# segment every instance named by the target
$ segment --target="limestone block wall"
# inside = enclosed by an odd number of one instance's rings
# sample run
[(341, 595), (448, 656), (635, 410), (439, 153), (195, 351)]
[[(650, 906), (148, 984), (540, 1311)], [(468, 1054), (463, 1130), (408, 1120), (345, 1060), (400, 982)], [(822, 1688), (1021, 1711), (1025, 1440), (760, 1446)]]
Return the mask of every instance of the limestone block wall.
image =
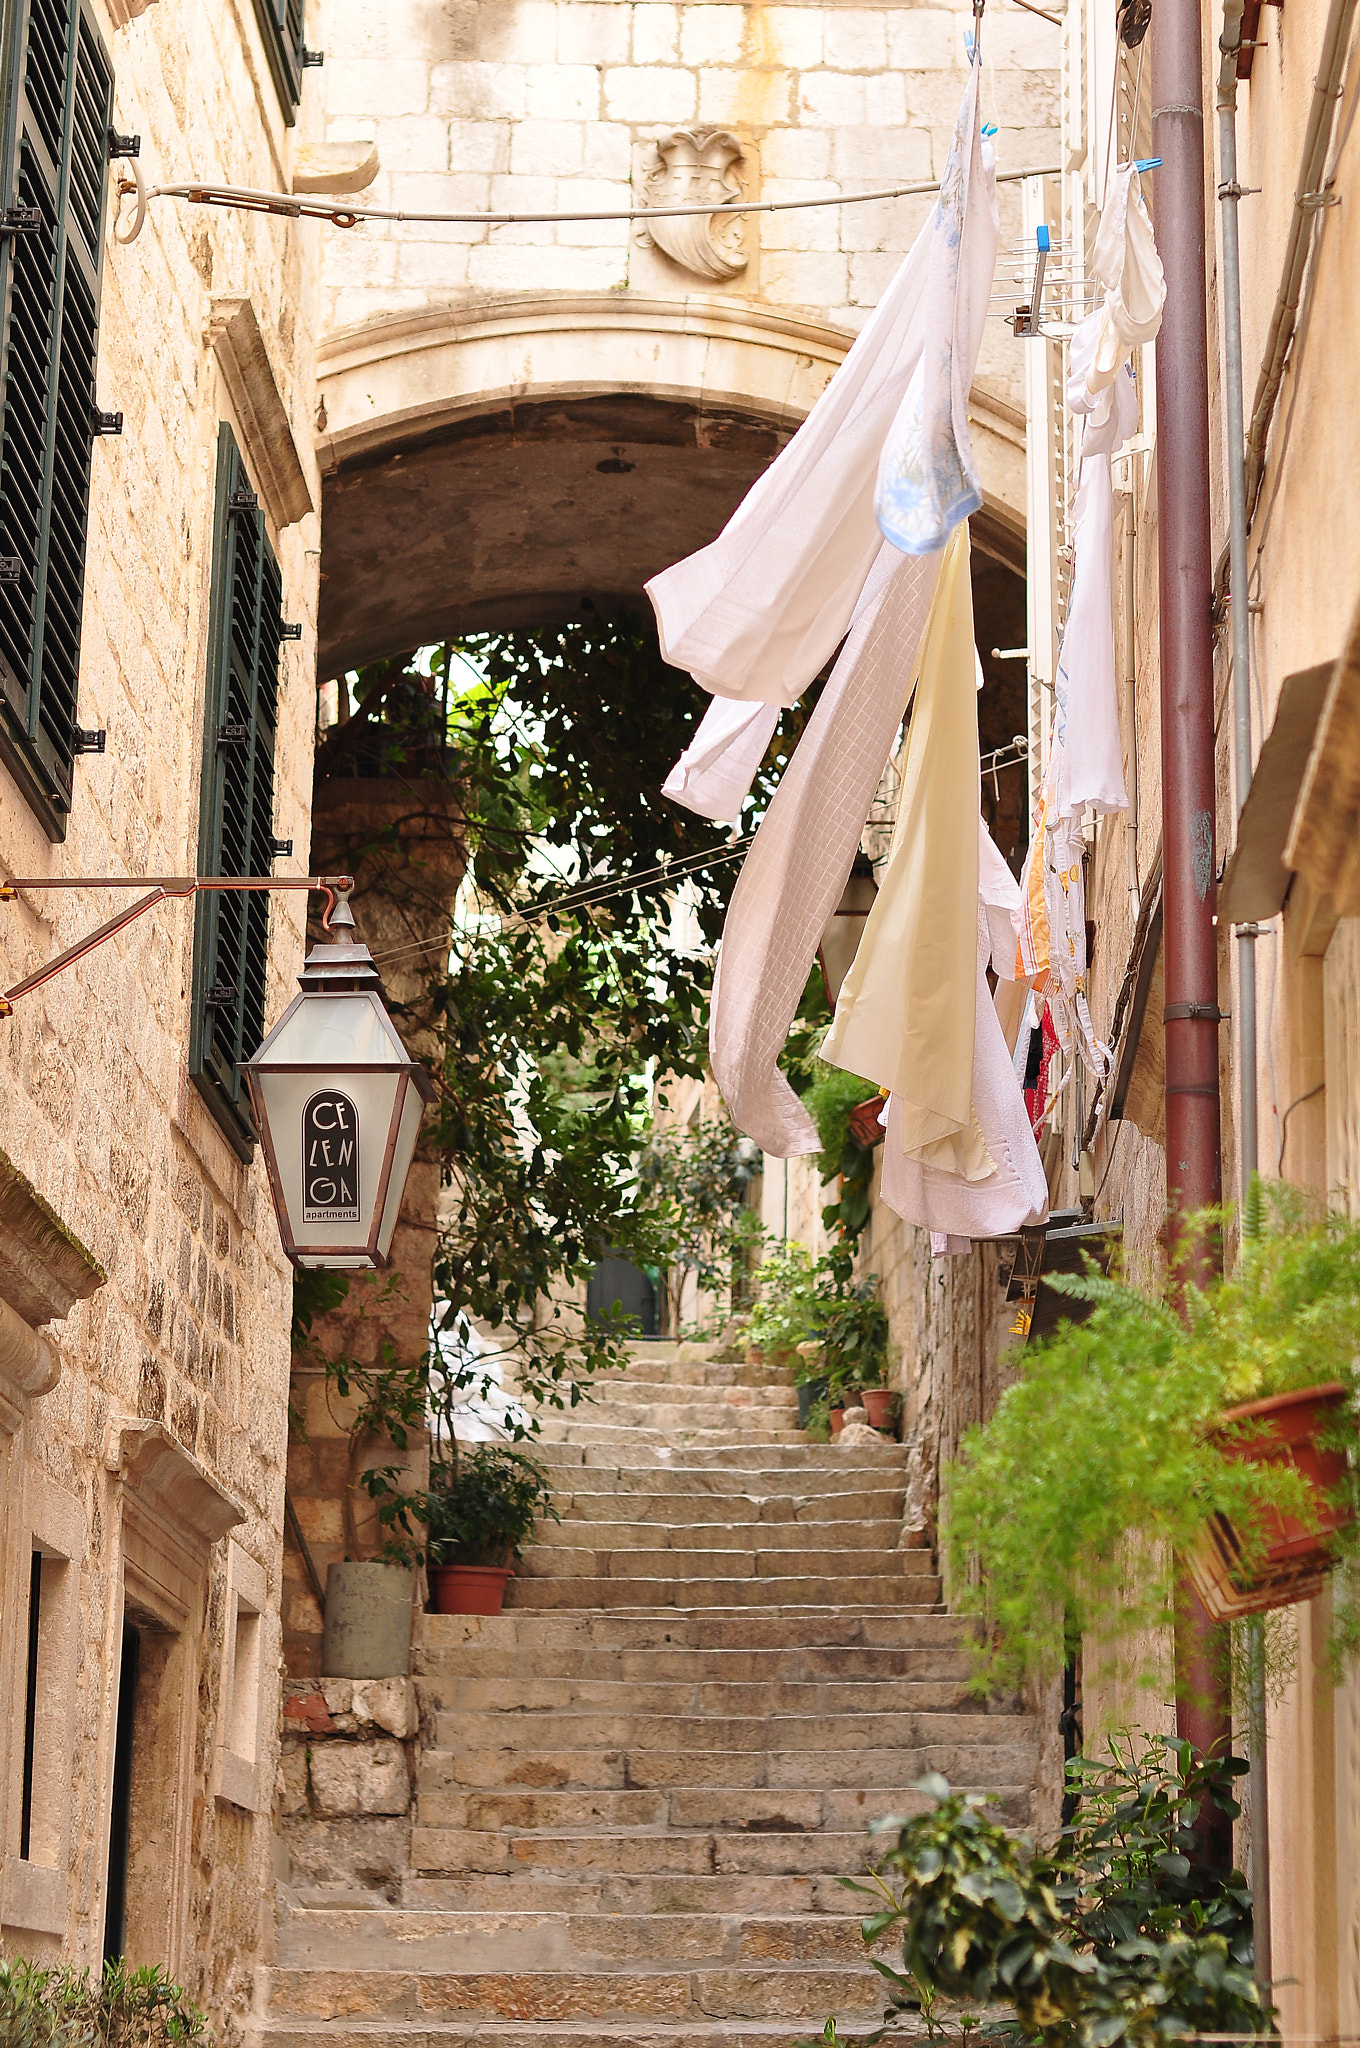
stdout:
[[(5, 1949), (98, 1964), (102, 1953), (120, 1628), (138, 1455), (173, 1439), (169, 1469), (186, 1516), (156, 1493), (165, 1546), (184, 1551), (145, 1687), (153, 1694), (157, 1831), (136, 1843), (152, 1904), (129, 1918), (130, 1953), (172, 1967), (231, 2043), (264, 1952), (275, 1774), (290, 1289), (262, 1167), (239, 1162), (187, 1078), (193, 905), (164, 904), (0, 1021), (0, 1149), (107, 1273), (107, 1283), (46, 1332), (60, 1360), (56, 1386), (16, 1407), (0, 1435), (0, 1915)], [(0, 768), (0, 877), (195, 873), (218, 422), (232, 422), (282, 563), (284, 616), (304, 629), (282, 652), (274, 830), (296, 844), (278, 872), (307, 872), (320, 493), (311, 448), (317, 249), (315, 230), (256, 215), (214, 213), (161, 201), (126, 249), (106, 231), (97, 402), (125, 414), (122, 438), (95, 442), (78, 718), (107, 732), (107, 752), (78, 760), (68, 839), (54, 846)], [(145, 14), (99, 8), (115, 71), (114, 126), (142, 137), (142, 163), (153, 182), (202, 171), (254, 186), (287, 184), (293, 150), (318, 124), (310, 71), (297, 128), (285, 124), (250, 4), (161, 2)], [(20, 1868), (18, 1830), (29, 1567), (40, 1530), (75, 1592), (60, 1678), (68, 1713), (52, 1757), (51, 1838)], [(123, 898), (80, 890), (21, 896), (0, 908), (0, 986), (7, 986), (105, 919)], [(271, 914), (269, 1021), (288, 1000), (301, 956), (304, 899), (275, 898)], [(254, 1760), (224, 1774), (226, 1695), (234, 1652), (238, 1688), (249, 1654)], [(254, 346), (235, 356), (214, 339), (243, 312)], [(208, 1534), (221, 1494), (245, 1514), (228, 1538)], [(141, 1553), (149, 1576), (165, 1562), (150, 1536)]]
[[(437, 211), (606, 210), (633, 204), (654, 139), (676, 128), (725, 128), (740, 141), (743, 194), (764, 199), (815, 197), (940, 177), (966, 76), (964, 40), (972, 9), (902, 4), (735, 4), (726, 0), (451, 0), (437, 11), (407, 0), (376, 10), (359, 0), (330, 0), (326, 12), (326, 121), (329, 140), (376, 142), (383, 170), (367, 197), (384, 206)], [(694, 276), (626, 223), (497, 227), (369, 226), (328, 238), (323, 259), (327, 333), (474, 294), (617, 291), (687, 299), (710, 292), (772, 308), (796, 308), (852, 330), (861, 325), (926, 216), (929, 200), (917, 197), (840, 209), (746, 217), (740, 245), (746, 268), (718, 286)], [(1058, 165), (1057, 28), (1009, 8), (986, 21), (987, 102), (1002, 170)], [(989, 389), (1022, 404), (1023, 365), (1007, 329), (989, 321), (980, 374)], [(1019, 233), (1018, 191), (1003, 187), (1003, 238)]]

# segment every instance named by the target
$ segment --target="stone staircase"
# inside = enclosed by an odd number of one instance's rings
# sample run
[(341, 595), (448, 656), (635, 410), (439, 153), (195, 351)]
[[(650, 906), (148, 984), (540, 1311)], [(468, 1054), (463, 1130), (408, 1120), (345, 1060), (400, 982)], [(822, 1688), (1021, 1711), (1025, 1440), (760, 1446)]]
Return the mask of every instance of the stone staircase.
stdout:
[(552, 2048), (770, 2048), (819, 2031), (829, 2013), (862, 2025), (882, 2011), (881, 1982), (864, 1961), (856, 1898), (836, 1880), (864, 1869), (868, 1822), (921, 1807), (912, 1786), (927, 1768), (996, 1794), (1016, 1823), (1027, 1818), (1038, 1750), (1029, 1722), (970, 1699), (961, 1624), (942, 1611), (931, 1553), (902, 1541), (904, 1453), (900, 1445), (814, 1446), (797, 1430), (794, 1392), (765, 1369), (716, 1362), (704, 1346), (636, 1345), (634, 1363), (585, 1410), (543, 1424), (561, 1518), (526, 1555), (500, 1618), (424, 1617), (416, 1661), (422, 1728), (410, 1865), (397, 1903), (296, 1909), (282, 1915), (262, 2037), (267, 2048), (301, 2048), (322, 2039), (349, 2048)]

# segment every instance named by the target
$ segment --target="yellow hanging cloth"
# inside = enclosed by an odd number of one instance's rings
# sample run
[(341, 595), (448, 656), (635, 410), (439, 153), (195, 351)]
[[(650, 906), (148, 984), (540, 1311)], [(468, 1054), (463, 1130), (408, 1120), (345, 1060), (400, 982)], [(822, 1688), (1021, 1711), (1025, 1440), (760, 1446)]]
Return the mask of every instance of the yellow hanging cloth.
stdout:
[(896, 825), (885, 875), (838, 1003), (821, 1057), (892, 1091), (902, 1107), (902, 1151), (973, 1181), (995, 1171), (973, 1113), (972, 1096), (978, 937), (978, 825), (979, 753), (969, 537), (965, 520), (947, 544), (921, 653)]

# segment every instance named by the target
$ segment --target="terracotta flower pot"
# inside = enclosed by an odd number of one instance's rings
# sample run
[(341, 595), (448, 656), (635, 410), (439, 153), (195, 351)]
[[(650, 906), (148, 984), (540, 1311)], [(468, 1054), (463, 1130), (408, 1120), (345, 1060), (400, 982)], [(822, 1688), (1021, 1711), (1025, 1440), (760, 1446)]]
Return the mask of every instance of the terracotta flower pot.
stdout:
[(831, 1432), (833, 1437), (839, 1434), (844, 1425), (844, 1408), (839, 1407), (828, 1410)]
[(443, 1614), (494, 1615), (502, 1611), (507, 1580), (513, 1573), (511, 1567), (481, 1567), (454, 1565), (430, 1567), (428, 1574), (431, 1588), (432, 1612)]
[(893, 1390), (886, 1388), (866, 1388), (861, 1391), (861, 1401), (865, 1411), (869, 1426), (879, 1430), (891, 1432), (899, 1397)]
[(1242, 1537), (1227, 1515), (1217, 1512), (1206, 1523), (1202, 1540), (1185, 1562), (1200, 1598), (1213, 1620), (1228, 1620), (1309, 1600), (1321, 1591), (1334, 1560), (1330, 1538), (1354, 1520), (1351, 1510), (1330, 1499), (1344, 1479), (1348, 1466), (1344, 1452), (1318, 1444), (1318, 1435), (1337, 1419), (1349, 1397), (1342, 1383), (1330, 1383), (1236, 1407), (1224, 1413), (1223, 1424), (1261, 1423), (1260, 1435), (1228, 1437), (1216, 1432), (1215, 1439), (1226, 1457), (1262, 1465), (1292, 1465), (1316, 1496), (1315, 1526), (1308, 1526), (1284, 1511), (1269, 1508), (1264, 1514), (1265, 1556), (1257, 1566), (1247, 1567)]
[(865, 1148), (872, 1148), (884, 1139), (885, 1131), (879, 1120), (883, 1106), (883, 1097), (877, 1094), (855, 1107), (850, 1113), (848, 1119), (848, 1129), (855, 1143)]

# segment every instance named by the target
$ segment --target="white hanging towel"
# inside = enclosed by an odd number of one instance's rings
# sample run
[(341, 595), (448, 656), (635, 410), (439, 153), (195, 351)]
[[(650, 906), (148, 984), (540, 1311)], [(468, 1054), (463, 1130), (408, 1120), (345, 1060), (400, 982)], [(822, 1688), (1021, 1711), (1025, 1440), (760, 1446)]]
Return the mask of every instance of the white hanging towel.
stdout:
[(1016, 979), (1017, 944), (1022, 903), (1022, 890), (991, 836), (984, 818), (979, 814), (978, 824), (979, 852), (978, 856), (979, 896), (987, 923), (991, 965), (1000, 980), (1011, 981)]
[[(647, 588), (655, 610), (662, 654), (714, 694), (792, 706), (825, 664), (846, 632), (881, 542), (874, 507), (876, 473), (884, 442), (922, 354), (937, 309), (926, 296), (936, 238), (963, 231), (959, 302), (985, 310), (995, 263), (997, 235), (994, 165), (978, 173), (971, 144), (962, 221), (936, 208), (838, 371), (792, 440), (757, 481), (715, 542), (652, 579)], [(956, 374), (967, 394), (978, 346), (966, 336)], [(970, 139), (976, 132), (977, 67), (973, 68), (963, 102)], [(957, 183), (957, 132), (941, 193)], [(931, 415), (929, 445), (939, 439)]]
[(959, 525), (945, 552), (922, 653), (900, 789), (898, 814), (887, 865), (820, 1056), (889, 1090), (898, 1102), (898, 1141), (908, 1154), (936, 1147), (970, 1178), (986, 1174), (992, 1164), (979, 1149), (971, 1109), (976, 931), (979, 882), (977, 698), (968, 527)]
[(820, 1151), (817, 1128), (777, 1065), (823, 933), (841, 895), (908, 699), (938, 573), (938, 557), (909, 559), (882, 543), (841, 653), (750, 848), (728, 909), (714, 982), (710, 1018), (710, 1051), (715, 1079), (734, 1123), (775, 1157)]
[(718, 823), (736, 823), (779, 720), (779, 705), (714, 697), (688, 745), (663, 784), (663, 793), (679, 804)]
[(990, 1159), (992, 1170), (984, 1177), (968, 1178), (931, 1154), (909, 1158), (903, 1148), (903, 1106), (895, 1094), (888, 1103), (880, 1194), (884, 1203), (907, 1222), (932, 1234), (932, 1253), (937, 1256), (965, 1251), (971, 1239), (1001, 1236), (1030, 1223), (1042, 1222), (1048, 1214), (1047, 1184), (1018, 1079), (988, 989), (985, 970), (991, 943), (984, 908), (979, 902), (976, 923), (973, 1054), (970, 1096), (979, 1149)]
[(1092, 393), (1113, 381), (1128, 360), (1132, 349), (1154, 338), (1159, 329), (1166, 295), (1165, 278), (1133, 162), (1120, 166), (1113, 177), (1097, 231), (1092, 259), (1094, 274), (1104, 293), (1097, 344), (1087, 382)]
[[(982, 506), (983, 497), (968, 433), (967, 406), (994, 269), (999, 229), (992, 146), (982, 138), (978, 104), (981, 66), (973, 63), (936, 209), (926, 288), (927, 343), (883, 448), (877, 476), (876, 514), (883, 537), (908, 554), (928, 554), (942, 548), (956, 525)], [(983, 196), (968, 239), (970, 262), (964, 263), (964, 224), (973, 192)], [(981, 262), (985, 245), (991, 258)]]
[(1053, 737), (1054, 816), (1079, 819), (1089, 805), (1102, 814), (1126, 809), (1127, 801), (1122, 755), (1114, 645), (1113, 512), (1109, 454), (1083, 455), (1075, 505), (1072, 585), (1055, 681), (1055, 721)]

